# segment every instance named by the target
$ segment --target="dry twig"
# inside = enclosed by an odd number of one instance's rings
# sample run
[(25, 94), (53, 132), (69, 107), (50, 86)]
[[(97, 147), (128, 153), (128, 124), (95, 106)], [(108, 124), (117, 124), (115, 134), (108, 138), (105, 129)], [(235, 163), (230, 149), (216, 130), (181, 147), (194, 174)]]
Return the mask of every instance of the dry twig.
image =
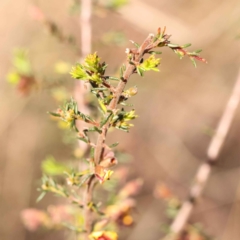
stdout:
[[(79, 20), (81, 28), (81, 57), (82, 59), (91, 53), (91, 44), (92, 32), (91, 34), (92, 29), (91, 25), (92, 7), (92, 1), (90, 0), (81, 0), (81, 10)], [(91, 230), (91, 210), (88, 205), (88, 203), (92, 202), (92, 195), (93, 185), (92, 181), (95, 181), (91, 178), (88, 182), (88, 183), (84, 198), (84, 208), (85, 228), (86, 232), (85, 239), (89, 239), (88, 236), (90, 234)], [(82, 110), (85, 114), (89, 114), (89, 110), (85, 103), (85, 95), (87, 91), (85, 85), (84, 87), (84, 82), (80, 81), (76, 81), (75, 90), (75, 98), (77, 102), (78, 106), (78, 108)], [(88, 145), (81, 141), (79, 141), (79, 146), (81, 149), (83, 153), (87, 150)], [(78, 124), (78, 128), (83, 130), (85, 123), (79, 121)]]
[(172, 240), (177, 239), (179, 235), (184, 229), (193, 210), (194, 205), (201, 195), (207, 182), (211, 172), (213, 166), (217, 160), (217, 158), (224, 143), (227, 134), (229, 130), (237, 108), (240, 98), (240, 70), (238, 76), (238, 77), (232, 93), (226, 107), (220, 120), (216, 131), (210, 143), (209, 147), (207, 151), (207, 158), (205, 162), (201, 164), (197, 172), (194, 180), (194, 184), (192, 185), (188, 199), (183, 204), (178, 214), (174, 220), (170, 228), (171, 234), (165, 237), (164, 240)]

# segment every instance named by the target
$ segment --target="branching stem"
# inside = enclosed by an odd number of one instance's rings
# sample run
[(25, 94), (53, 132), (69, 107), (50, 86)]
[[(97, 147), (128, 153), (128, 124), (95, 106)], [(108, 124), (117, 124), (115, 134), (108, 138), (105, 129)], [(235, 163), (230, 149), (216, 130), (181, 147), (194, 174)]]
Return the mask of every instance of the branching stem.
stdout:
[(95, 180), (94, 174), (89, 180), (87, 184), (87, 187), (84, 198), (84, 214), (85, 232), (86, 230), (85, 239), (87, 240), (90, 238), (88, 237), (92, 230), (92, 211), (89, 205), (92, 201), (93, 195), (94, 181), (95, 183), (94, 178)]
[[(108, 109), (114, 111), (116, 108), (122, 93), (130, 77), (135, 71), (136, 67), (133, 65), (129, 63), (127, 63), (126, 69), (121, 80), (116, 88), (113, 99), (111, 101)], [(98, 165), (102, 159), (103, 149), (104, 149), (105, 141), (110, 124), (108, 120), (102, 128), (102, 132), (99, 136), (97, 140), (97, 142), (94, 155), (94, 159), (95, 165)], [(154, 35), (150, 34), (139, 48), (137, 53), (134, 55), (135, 59), (134, 60), (139, 63), (141, 60), (145, 52), (145, 50), (150, 43), (152, 43), (153, 36)]]

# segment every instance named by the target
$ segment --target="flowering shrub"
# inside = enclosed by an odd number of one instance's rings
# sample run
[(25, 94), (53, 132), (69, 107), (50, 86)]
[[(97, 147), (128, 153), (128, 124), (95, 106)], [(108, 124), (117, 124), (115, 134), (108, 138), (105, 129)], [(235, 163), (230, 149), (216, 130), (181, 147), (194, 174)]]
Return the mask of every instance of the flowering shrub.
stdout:
[[(60, 166), (65, 169), (63, 177), (66, 184), (59, 184), (56, 177), (44, 175), (42, 179), (42, 184), (40, 188), (41, 194), (38, 200), (42, 199), (46, 193), (50, 192), (67, 199), (72, 205), (72, 209), (77, 207), (77, 211), (71, 210), (72, 216), (66, 219), (66, 215), (59, 214), (60, 221), (55, 222), (50, 213), (34, 212), (23, 212), (23, 217), (25, 221), (32, 216), (39, 216), (39, 218), (33, 226), (28, 225), (30, 229), (34, 229), (41, 225), (48, 227), (59, 226), (66, 227), (75, 231), (86, 239), (111, 240), (117, 239), (117, 225), (131, 226), (133, 222), (132, 213), (135, 203), (131, 196), (137, 193), (142, 183), (142, 180), (135, 180), (125, 185), (122, 190), (115, 192), (110, 202), (105, 202), (106, 206), (102, 206), (95, 196), (93, 196), (97, 185), (104, 186), (108, 180), (114, 179), (114, 172), (113, 168), (118, 162), (117, 158), (113, 149), (119, 143), (115, 143), (109, 146), (106, 143), (107, 134), (110, 129), (118, 129), (128, 132), (133, 125), (131, 121), (138, 117), (133, 109), (127, 110), (127, 101), (137, 93), (137, 87), (131, 87), (125, 91), (125, 86), (129, 81), (131, 74), (138, 74), (142, 77), (146, 71), (158, 71), (161, 60), (155, 56), (161, 53), (155, 50), (158, 48), (165, 47), (171, 48), (180, 58), (187, 56), (196, 65), (196, 60), (206, 62), (204, 59), (199, 56), (199, 51), (190, 52), (185, 49), (191, 45), (177, 45), (170, 42), (170, 35), (165, 33), (165, 27), (162, 31), (159, 27), (156, 35), (150, 34), (141, 45), (133, 42), (134, 47), (126, 50), (127, 58), (126, 63), (121, 66), (119, 77), (109, 76), (105, 74), (107, 64), (101, 60), (97, 53), (89, 54), (82, 63), (79, 63), (72, 67), (71, 74), (72, 78), (82, 81), (86, 84), (90, 85), (92, 94), (96, 97), (100, 116), (93, 117), (81, 112), (75, 100), (71, 99), (54, 112), (49, 112), (52, 116), (66, 123), (69, 128), (76, 132), (76, 138), (90, 146), (90, 154), (85, 160), (85, 165), (84, 169), (69, 169), (69, 167)], [(81, 121), (87, 124), (83, 130), (78, 129), (77, 121)], [(53, 161), (50, 163), (55, 166)]]

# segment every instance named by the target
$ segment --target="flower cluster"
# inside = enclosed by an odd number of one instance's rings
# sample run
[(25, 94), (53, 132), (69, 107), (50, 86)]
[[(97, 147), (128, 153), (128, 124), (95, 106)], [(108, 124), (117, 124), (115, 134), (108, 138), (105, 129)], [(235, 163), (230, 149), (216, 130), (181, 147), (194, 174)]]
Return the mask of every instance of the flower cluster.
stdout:
[(97, 124), (91, 117), (86, 115), (82, 113), (78, 110), (77, 102), (72, 99), (70, 101), (66, 102), (65, 103), (62, 107), (57, 110), (57, 112), (48, 112), (53, 116), (59, 118), (63, 121), (67, 123), (71, 128), (76, 130), (78, 133), (78, 130), (76, 124), (76, 120), (80, 120), (93, 125), (96, 126), (97, 126)]
[(134, 119), (138, 117), (139, 116), (135, 115), (135, 110), (132, 110), (128, 112), (122, 111), (118, 111), (112, 118), (110, 123), (111, 125), (112, 126), (118, 129), (120, 129), (124, 131), (129, 131), (129, 128), (134, 125), (127, 122)]
[(160, 63), (160, 58), (155, 58), (154, 54), (153, 56), (152, 54), (150, 57), (144, 60), (141, 64), (137, 66), (137, 71), (139, 75), (143, 76), (143, 73), (146, 71), (151, 71), (151, 70), (155, 71), (159, 71), (158, 67)]
[(100, 63), (100, 59), (97, 54), (98, 53), (93, 53), (95, 54), (91, 54), (86, 57), (84, 63), (82, 64), (79, 63), (75, 65), (72, 69), (70, 73), (72, 77), (79, 80), (88, 81), (93, 84), (91, 85), (100, 87), (102, 85), (103, 87), (104, 78), (104, 74), (107, 67), (108, 66), (104, 63)]

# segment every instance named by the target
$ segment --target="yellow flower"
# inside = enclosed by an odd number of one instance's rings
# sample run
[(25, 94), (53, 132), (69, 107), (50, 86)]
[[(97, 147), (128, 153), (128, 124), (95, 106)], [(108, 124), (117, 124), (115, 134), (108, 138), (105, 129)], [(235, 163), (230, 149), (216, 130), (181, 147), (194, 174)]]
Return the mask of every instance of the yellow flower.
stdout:
[(110, 178), (113, 173), (113, 171), (105, 169), (105, 168), (99, 165), (99, 167), (98, 165), (95, 169), (95, 174), (101, 184), (105, 182), (105, 181), (110, 179)]
[(89, 235), (90, 239), (97, 240), (117, 240), (118, 238), (118, 237), (117, 233), (110, 231), (95, 231), (97, 232), (93, 232)]
[(65, 113), (64, 119), (68, 122), (71, 122), (74, 118), (74, 111), (75, 110), (71, 109), (69, 110)]

